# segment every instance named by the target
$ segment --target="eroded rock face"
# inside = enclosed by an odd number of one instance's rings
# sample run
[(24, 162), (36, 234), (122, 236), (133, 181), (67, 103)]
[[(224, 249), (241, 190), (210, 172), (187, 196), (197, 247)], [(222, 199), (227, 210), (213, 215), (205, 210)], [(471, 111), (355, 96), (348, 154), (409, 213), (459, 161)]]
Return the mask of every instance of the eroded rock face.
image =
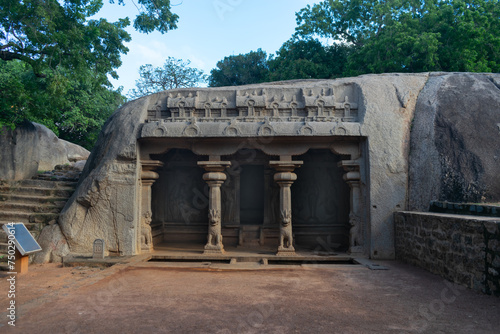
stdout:
[(39, 156), (36, 149), (38, 141), (37, 131), (34, 123), (25, 122), (14, 130), (6, 129), (1, 129), (0, 136), (0, 179), (15, 180), (19, 180), (29, 178), (37, 174), (39, 162)]
[(477, 203), (500, 202), (500, 128), (500, 74), (482, 74), (459, 73), (455, 74), (432, 74), (418, 99), (411, 136), (409, 209), (427, 211), (431, 200)]
[(46, 127), (36, 123), (26, 122), (14, 129), (15, 130), (5, 129), (0, 133), (0, 147), (2, 148), (0, 154), (0, 179), (15, 180), (28, 179), (36, 175), (38, 171), (45, 171), (54, 169), (56, 165), (61, 165), (80, 160), (84, 160), (89, 156), (90, 152), (82, 147), (58, 138), (53, 132)]
[(62, 262), (62, 257), (68, 254), (69, 250), (66, 239), (61, 232), (60, 228), (58, 224), (52, 224), (44, 227), (37, 241), (42, 246), (42, 251), (34, 254), (33, 259), (33, 263)]
[(37, 123), (33, 123), (37, 131), (38, 140), (39, 162), (38, 170), (53, 170), (56, 165), (62, 165), (87, 159), (90, 154), (90, 152), (84, 148), (73, 143), (60, 139), (50, 130), (46, 127)]
[(138, 186), (137, 139), (141, 123), (146, 116), (149, 96), (130, 102), (114, 113), (103, 126), (97, 142), (90, 156), (80, 177), (79, 186), (62, 211), (59, 219), (62, 232), (66, 238), (71, 252), (75, 254), (91, 254), (94, 239), (104, 239), (106, 247), (105, 254), (115, 254), (131, 255), (137, 252), (136, 241), (138, 230), (135, 224), (137, 218), (136, 205), (138, 199), (137, 190)]

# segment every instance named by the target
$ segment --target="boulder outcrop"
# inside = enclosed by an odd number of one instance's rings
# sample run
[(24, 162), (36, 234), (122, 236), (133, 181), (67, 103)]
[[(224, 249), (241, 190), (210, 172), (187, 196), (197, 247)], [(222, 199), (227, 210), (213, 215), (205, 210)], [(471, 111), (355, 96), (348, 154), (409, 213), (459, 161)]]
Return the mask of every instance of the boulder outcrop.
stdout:
[(29, 122), (25, 122), (13, 130), (3, 128), (0, 134), (0, 146), (2, 149), (0, 152), (0, 179), (13, 180), (17, 180), (28, 179), (36, 175), (38, 171), (53, 170), (56, 165), (68, 164), (77, 161), (87, 159), (90, 153), (89, 151), (80, 146), (58, 138), (53, 132), (46, 127), (40, 124)]
[(500, 203), (500, 125), (500, 74), (446, 73), (432, 73), (418, 98), (411, 133), (408, 209), (413, 210), (428, 211), (431, 200), (465, 203)]

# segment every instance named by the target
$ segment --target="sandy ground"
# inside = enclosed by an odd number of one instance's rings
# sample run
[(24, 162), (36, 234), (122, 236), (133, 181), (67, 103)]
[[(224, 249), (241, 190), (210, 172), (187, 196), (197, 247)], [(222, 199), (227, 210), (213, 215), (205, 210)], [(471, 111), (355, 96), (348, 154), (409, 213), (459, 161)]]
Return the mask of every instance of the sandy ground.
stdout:
[(439, 277), (409, 265), (392, 262), (378, 262), (390, 270), (370, 270), (365, 267), (348, 265), (321, 267), (303, 267), (266, 270), (238, 270), (167, 268), (162, 264), (118, 265), (103, 270), (85, 267), (63, 268), (54, 264), (29, 266), (31, 271), (16, 280), (16, 327), (8, 325), (7, 311), (9, 285), (5, 274), (0, 272), (0, 333), (250, 333), (500, 333), (500, 298), (480, 294), (449, 283)]

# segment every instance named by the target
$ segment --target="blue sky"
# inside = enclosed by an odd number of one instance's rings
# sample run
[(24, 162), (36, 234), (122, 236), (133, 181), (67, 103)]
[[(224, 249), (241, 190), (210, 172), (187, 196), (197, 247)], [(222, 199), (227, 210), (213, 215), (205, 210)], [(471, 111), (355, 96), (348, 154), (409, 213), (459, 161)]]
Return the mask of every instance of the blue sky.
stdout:
[[(131, 25), (127, 30), (132, 35), (132, 41), (126, 44), (130, 50), (127, 55), (122, 55), (123, 64), (117, 71), (120, 79), (111, 81), (115, 87), (124, 86), (123, 94), (135, 87), (135, 82), (139, 77), (138, 71), (141, 65), (148, 64), (160, 67), (168, 56), (191, 61), (191, 66), (198, 68), (209, 74), (211, 69), (215, 67), (217, 62), (226, 56), (246, 53), (261, 48), (269, 54), (275, 53), (285, 41), (289, 39), (294, 32), (296, 26), (295, 13), (309, 4), (320, 2), (308, 0), (172, 0), (172, 11), (179, 15), (178, 28), (163, 35), (159, 33), (143, 34), (136, 32)], [(137, 13), (137, 9), (131, 0), (125, 0), (126, 6), (106, 3), (99, 15), (106, 18), (110, 21), (115, 21), (119, 18), (128, 16), (132, 21)]]

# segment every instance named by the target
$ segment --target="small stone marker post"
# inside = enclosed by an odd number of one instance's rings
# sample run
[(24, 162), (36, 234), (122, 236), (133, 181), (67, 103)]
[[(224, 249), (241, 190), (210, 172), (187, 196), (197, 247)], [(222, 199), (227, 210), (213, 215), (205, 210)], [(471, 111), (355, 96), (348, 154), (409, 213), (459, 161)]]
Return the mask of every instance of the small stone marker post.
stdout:
[(104, 240), (102, 239), (96, 239), (93, 244), (93, 259), (104, 259)]

